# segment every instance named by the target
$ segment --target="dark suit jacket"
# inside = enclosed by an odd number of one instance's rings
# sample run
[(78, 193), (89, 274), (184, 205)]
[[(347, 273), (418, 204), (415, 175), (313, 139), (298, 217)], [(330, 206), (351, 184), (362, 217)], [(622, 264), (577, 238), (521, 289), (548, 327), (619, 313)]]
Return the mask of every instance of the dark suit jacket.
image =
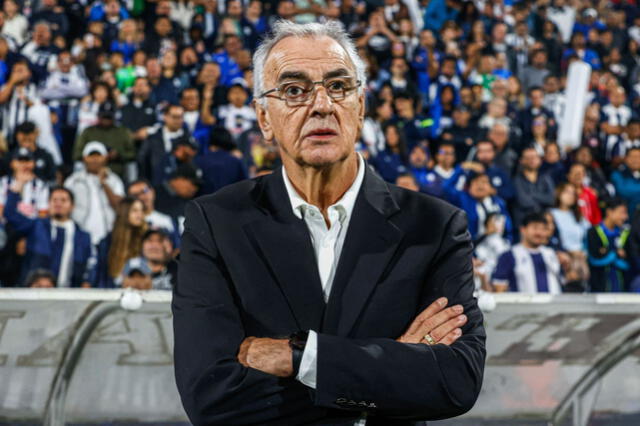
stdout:
[[(271, 175), (234, 184), (187, 204), (177, 287), (173, 296), (175, 344), (175, 376), (184, 407), (193, 424), (350, 424), (367, 410), (367, 425), (411, 424), (409, 420), (439, 419), (463, 414), (473, 406), (481, 387), (485, 358), (483, 318), (472, 295), (472, 247), (464, 213), (444, 201), (389, 185), (367, 168), (353, 211), (328, 303), (324, 302), (316, 261), (306, 224), (293, 214), (280, 169)], [(282, 337), (300, 329), (318, 331), (317, 389), (311, 390), (294, 379), (282, 379), (241, 365), (236, 359), (239, 345), (246, 336)], [(463, 335), (453, 346), (400, 343), (396, 341), (418, 313), (440, 296), (447, 296), (450, 304), (462, 303), (469, 320), (463, 328)]]

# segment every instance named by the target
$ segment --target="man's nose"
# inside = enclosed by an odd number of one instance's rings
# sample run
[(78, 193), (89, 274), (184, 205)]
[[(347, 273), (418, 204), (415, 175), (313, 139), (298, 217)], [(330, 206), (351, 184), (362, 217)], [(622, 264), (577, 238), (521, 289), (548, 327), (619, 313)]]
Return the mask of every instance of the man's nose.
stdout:
[(324, 116), (333, 113), (334, 107), (334, 103), (327, 91), (325, 87), (318, 85), (312, 98), (312, 114), (316, 114)]

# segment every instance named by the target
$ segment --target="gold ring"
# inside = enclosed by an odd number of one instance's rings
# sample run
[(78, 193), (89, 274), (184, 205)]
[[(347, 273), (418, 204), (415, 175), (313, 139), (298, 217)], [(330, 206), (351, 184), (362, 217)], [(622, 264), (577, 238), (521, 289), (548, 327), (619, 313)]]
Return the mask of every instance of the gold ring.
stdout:
[(424, 337), (423, 339), (427, 342), (428, 345), (435, 345), (436, 343), (436, 342), (433, 338), (428, 332)]

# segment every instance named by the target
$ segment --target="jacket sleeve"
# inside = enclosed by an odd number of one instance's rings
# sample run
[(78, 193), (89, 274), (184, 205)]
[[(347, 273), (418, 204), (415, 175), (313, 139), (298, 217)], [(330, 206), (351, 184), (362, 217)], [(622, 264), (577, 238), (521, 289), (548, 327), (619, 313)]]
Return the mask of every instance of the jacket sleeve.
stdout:
[(8, 223), (10, 223), (16, 232), (24, 235), (29, 233), (37, 220), (26, 217), (17, 210), (17, 206), (21, 198), (21, 195), (10, 190), (7, 193), (7, 201), (4, 210), (4, 215)]
[[(232, 294), (231, 281), (217, 248), (208, 222), (200, 205), (193, 201), (187, 204), (185, 210), (186, 217), (178, 269), (178, 281), (173, 293), (172, 305), (175, 342), (174, 357), (176, 382), (185, 411), (194, 425), (211, 424), (262, 424), (278, 418), (287, 407), (282, 406), (284, 383), (298, 383), (293, 379), (281, 379), (254, 369), (245, 367), (237, 361), (237, 353), (245, 334), (241, 318)], [(309, 396), (305, 393), (309, 406), (311, 406)]]
[(482, 315), (473, 296), (474, 288), (472, 262), (472, 246), (465, 216), (462, 212), (456, 212), (448, 222), (437, 256), (432, 262), (421, 295), (421, 310), (439, 297), (446, 296), (450, 305), (462, 304), (469, 321), (462, 329), (463, 335), (451, 346), (442, 345), (408, 344), (385, 338), (353, 339), (323, 334), (318, 334), (318, 370), (316, 394), (316, 404), (323, 407), (345, 409), (345, 401), (355, 401), (354, 410), (362, 411), (364, 406), (372, 414), (411, 419), (432, 420), (460, 415), (471, 409), (479, 394), (482, 382), (485, 358), (485, 334)]

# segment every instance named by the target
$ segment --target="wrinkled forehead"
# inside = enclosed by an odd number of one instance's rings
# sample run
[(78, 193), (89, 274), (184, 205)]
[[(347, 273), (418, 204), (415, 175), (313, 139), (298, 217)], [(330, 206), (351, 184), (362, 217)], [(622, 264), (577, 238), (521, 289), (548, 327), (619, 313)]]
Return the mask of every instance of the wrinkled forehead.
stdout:
[(328, 36), (312, 37), (298, 37), (290, 36), (281, 40), (272, 47), (265, 62), (264, 73), (264, 83), (274, 83), (286, 75), (298, 74), (315, 81), (323, 78), (327, 72), (343, 70), (349, 75), (355, 76), (355, 68), (344, 48), (336, 41)]

